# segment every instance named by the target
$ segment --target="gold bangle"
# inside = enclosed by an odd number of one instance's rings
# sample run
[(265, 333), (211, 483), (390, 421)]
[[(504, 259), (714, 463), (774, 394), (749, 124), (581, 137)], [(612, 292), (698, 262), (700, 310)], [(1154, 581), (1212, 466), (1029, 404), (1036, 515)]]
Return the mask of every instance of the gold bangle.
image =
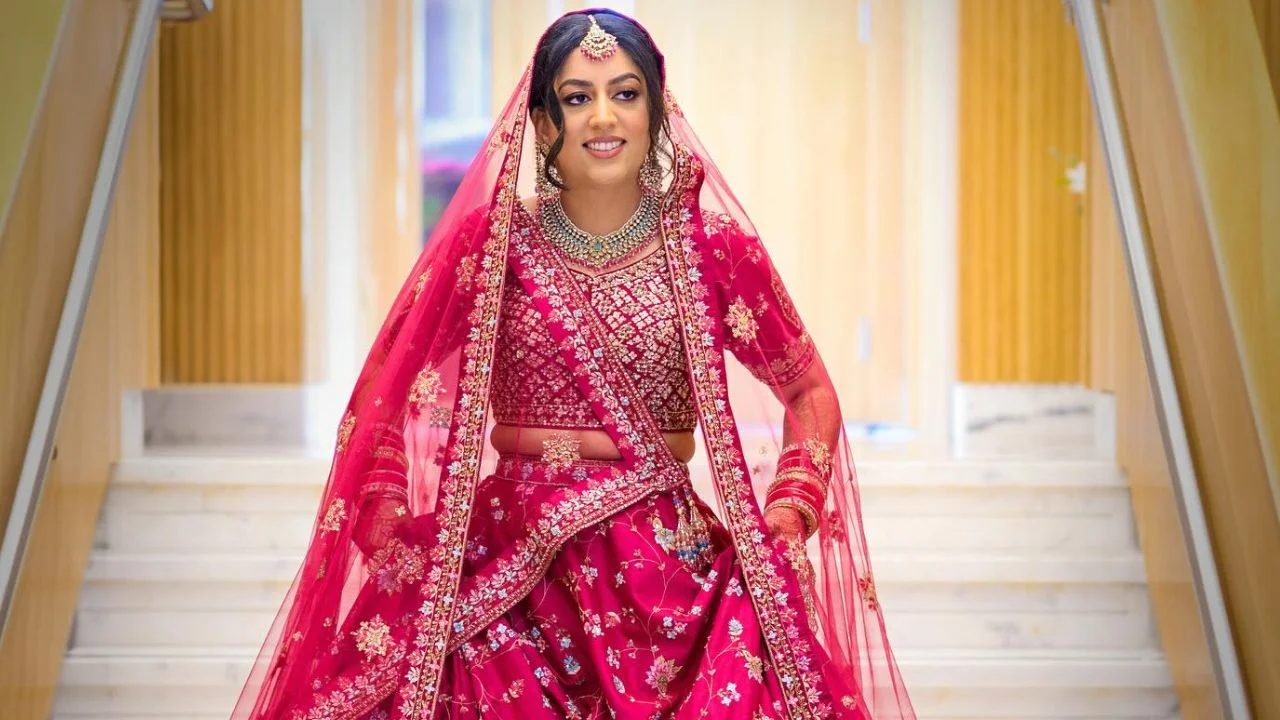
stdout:
[(775, 477), (766, 490), (766, 495), (772, 492), (776, 486), (785, 481), (794, 480), (810, 484), (819, 491), (820, 496), (825, 497), (827, 490), (827, 485), (823, 482), (811, 471), (804, 469), (792, 469), (784, 471)]
[(768, 503), (765, 508), (765, 514), (771, 509), (777, 507), (787, 507), (795, 510), (801, 514), (806, 526), (806, 537), (810, 536), (817, 530), (818, 520), (816, 512), (808, 504), (793, 498), (781, 498)]

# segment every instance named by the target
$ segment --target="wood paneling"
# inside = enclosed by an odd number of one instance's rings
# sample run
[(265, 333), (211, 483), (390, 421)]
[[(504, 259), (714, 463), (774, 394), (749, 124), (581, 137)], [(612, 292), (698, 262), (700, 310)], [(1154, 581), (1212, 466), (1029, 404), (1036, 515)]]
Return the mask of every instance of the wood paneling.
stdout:
[(959, 333), (959, 378), (968, 382), (1075, 382), (1085, 380), (1088, 348), (1087, 315), (1088, 246), (1082, 242), (1083, 200), (1067, 186), (1068, 172), (1085, 159), (1087, 93), (1077, 41), (1060, 3), (1046, 0), (961, 0), (960, 30)]
[[(105, 135), (117, 66), (129, 27), (129, 3), (97, 0), (69, 4), (64, 34), (52, 72), (44, 105), (16, 188), (12, 206), (0, 243), (0, 351), (0, 515), (7, 520), (55, 337)], [(75, 52), (65, 50), (73, 42)]]
[[(119, 457), (122, 390), (154, 383), (158, 364), (154, 267), (159, 228), (158, 64), (154, 55), (138, 100), (116, 187), (115, 199), (97, 274), (74, 361), (44, 491), (32, 528), (26, 557), (0, 654), (0, 705), (7, 720), (43, 720), (48, 718), (101, 506), (114, 461)], [(26, 176), (14, 217), (40, 210), (42, 227), (51, 231), (64, 226), (54, 208), (78, 196), (66, 192), (80, 185), (77, 173), (96, 166), (99, 153), (81, 142), (57, 143), (53, 138), (72, 139), (65, 130), (97, 115), (92, 100), (110, 99), (115, 63), (133, 3), (81, 0), (70, 3), (73, 17), (59, 50), (59, 64), (95, 74), (71, 79), (60, 69), (43, 116), (39, 149), (31, 157), (36, 173)], [(75, 245), (80, 229), (68, 225), (84, 213), (69, 213), (66, 236), (38, 235), (48, 253), (56, 243)], [(34, 288), (26, 288), (21, 305), (33, 305)], [(63, 156), (73, 150), (83, 153), (83, 159)]]
[(161, 41), (162, 272), (162, 376), (165, 383), (298, 383), (302, 378), (301, 201), (302, 146), (301, 93), (302, 83), (301, 0), (223, 0), (209, 17), (197, 24), (166, 26)]
[(35, 3), (9, 2), (0, 4), (0, 69), (0, 96), (4, 101), (0, 106), (0, 228), (4, 225), (9, 205), (38, 114), (66, 8), (66, 0), (47, 0)]
[(1261, 42), (1270, 81), (1272, 94), (1280, 106), (1280, 0), (1251, 0), (1254, 19)]
[(1280, 716), (1280, 624), (1273, 611), (1280, 606), (1280, 577), (1264, 570), (1266, 559), (1280, 555), (1280, 331), (1280, 203), (1280, 113), (1268, 79), (1266, 59), (1246, 0), (1167, 0), (1156, 5), (1205, 215), (1208, 237), (1229, 322), (1224, 331), (1229, 341), (1216, 349), (1231, 356), (1223, 370), (1243, 376), (1241, 406), (1227, 406), (1240, 413), (1211, 428), (1214, 433), (1237, 431), (1243, 436), (1222, 438), (1228, 444), (1241, 444), (1261, 457), (1242, 468), (1253, 472), (1232, 477), (1222, 509), (1229, 509), (1231, 536), (1224, 545), (1242, 554), (1234, 558), (1230, 601), (1243, 630), (1258, 622), (1258, 636), (1243, 635), (1238, 640), (1259, 716)]
[(1137, 324), (1137, 311), (1131, 289), (1101, 137), (1094, 123), (1090, 135), (1086, 226), (1091, 253), (1091, 334), (1090, 385), (1095, 389), (1115, 393), (1117, 460), (1129, 480), (1136, 528), (1145, 563), (1151, 600), (1162, 647), (1169, 661), (1183, 720), (1219, 720), (1222, 715), (1205, 627), (1200, 614), (1176, 498)]
[[(1218, 204), (1220, 192), (1264, 197), (1270, 175), (1253, 164), (1274, 167), (1275, 115), (1239, 112), (1242, 101), (1260, 105), (1255, 85), (1261, 64), (1240, 61), (1239, 53), (1258, 48), (1252, 30), (1239, 20), (1244, 0), (1214, 3), (1147, 0), (1104, 5), (1124, 117), (1130, 139), (1179, 395), (1238, 651), (1255, 717), (1280, 717), (1280, 634), (1273, 609), (1280, 606), (1280, 575), (1273, 570), (1280, 547), (1280, 524), (1264, 458), (1264, 443), (1247, 379), (1248, 345), (1236, 341), (1229, 304), (1238, 291), (1261, 293), (1263, 286), (1240, 280), (1218, 262), (1227, 255), (1220, 234), (1221, 224), (1242, 221), (1222, 216), (1234, 206)], [(1227, 151), (1237, 140), (1249, 144), (1258, 155), (1226, 174), (1215, 171), (1214, 153)], [(1185, 90), (1205, 77), (1183, 67), (1181, 62), (1205, 59), (1195, 44), (1205, 42), (1221, 75), (1194, 93)], [(1235, 139), (1219, 132), (1203, 135), (1203, 103), (1233, 113)], [(1160, 624), (1167, 646), (1177, 627), (1176, 610)], [(1160, 551), (1154, 540), (1144, 545), (1149, 568), (1163, 569), (1151, 556)], [(1267, 227), (1257, 223), (1241, 243), (1260, 242)], [(1153, 514), (1168, 517), (1168, 500), (1153, 503)], [(1192, 678), (1203, 675), (1190, 658), (1184, 671)], [(1187, 13), (1178, 20), (1165, 13)], [(1275, 259), (1263, 252), (1263, 263)]]

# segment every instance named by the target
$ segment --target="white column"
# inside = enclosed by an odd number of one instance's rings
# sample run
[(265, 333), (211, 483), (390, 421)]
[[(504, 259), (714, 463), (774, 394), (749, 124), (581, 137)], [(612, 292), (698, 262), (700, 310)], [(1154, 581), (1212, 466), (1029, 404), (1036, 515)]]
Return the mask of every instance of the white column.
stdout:
[(306, 437), (308, 450), (322, 456), (331, 452), (340, 417), (369, 345), (368, 329), (361, 327), (361, 276), (364, 271), (363, 228), (367, 227), (363, 197), (366, 167), (361, 158), (368, 120), (364, 105), (367, 50), (366, 5), (342, 0), (304, 0), (303, 196), (304, 200), (303, 254), (306, 349)]
[(910, 360), (919, 396), (910, 403), (912, 421), (925, 452), (941, 454), (948, 452), (952, 402), (951, 389), (955, 382), (957, 358), (956, 307), (957, 302), (958, 164), (958, 0), (909, 0), (906, 113), (910, 123), (905, 132), (907, 187), (904, 199), (917, 209), (904, 215), (912, 228), (903, 235), (916, 240), (907, 257), (917, 268), (907, 275), (920, 278), (920, 287), (908, 292), (909, 304), (918, 304), (906, 314), (917, 322), (917, 351)]

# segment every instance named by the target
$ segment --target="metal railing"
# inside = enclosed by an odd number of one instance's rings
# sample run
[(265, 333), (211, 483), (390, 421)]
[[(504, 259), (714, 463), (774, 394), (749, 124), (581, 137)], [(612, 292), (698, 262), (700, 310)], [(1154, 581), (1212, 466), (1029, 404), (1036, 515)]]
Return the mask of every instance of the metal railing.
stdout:
[(1122, 248), (1137, 312), (1138, 326), (1182, 529), (1201, 617), (1206, 627), (1210, 653), (1225, 719), (1249, 720), (1250, 711), (1204, 509), (1179, 398), (1147, 241), (1147, 229), (1138, 198), (1139, 193), (1127, 134), (1120, 108), (1112, 58), (1100, 11), (1105, 0), (1063, 0), (1077, 31), (1111, 181), (1115, 209), (1122, 238)]

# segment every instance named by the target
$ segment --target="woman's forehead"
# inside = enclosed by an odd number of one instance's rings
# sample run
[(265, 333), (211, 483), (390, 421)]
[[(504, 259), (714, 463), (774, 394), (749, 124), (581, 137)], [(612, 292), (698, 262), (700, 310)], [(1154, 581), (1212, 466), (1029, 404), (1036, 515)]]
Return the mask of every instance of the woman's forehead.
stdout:
[(591, 60), (582, 53), (575, 50), (565, 60), (555, 78), (556, 87), (567, 80), (582, 80), (594, 86), (605, 86), (615, 79), (632, 73), (644, 80), (641, 70), (625, 51), (619, 51), (603, 61)]

